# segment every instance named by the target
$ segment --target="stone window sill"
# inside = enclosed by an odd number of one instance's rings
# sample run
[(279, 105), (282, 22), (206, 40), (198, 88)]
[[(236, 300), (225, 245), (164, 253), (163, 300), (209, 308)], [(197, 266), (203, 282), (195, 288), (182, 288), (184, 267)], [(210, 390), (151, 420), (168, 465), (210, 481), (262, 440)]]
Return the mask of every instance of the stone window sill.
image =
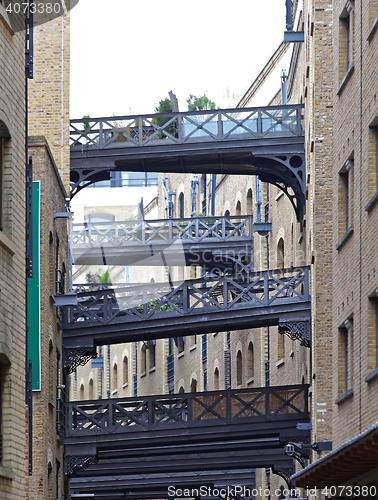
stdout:
[(281, 190), (275, 197), (275, 201), (278, 201), (284, 194), (285, 193)]
[(7, 467), (4, 467), (0, 465), (0, 476), (1, 478), (5, 478), (10, 480), (14, 480), (15, 479), (15, 475), (12, 469)]
[(146, 376), (146, 372), (145, 371), (140, 374), (140, 378), (142, 378)]
[(285, 362), (284, 358), (282, 358), (276, 362), (276, 367), (278, 368), (284, 365), (285, 363)]
[(111, 393), (113, 395), (117, 394), (118, 393), (118, 389), (114, 389)]
[(184, 356), (185, 352), (183, 351), (177, 355), (177, 359), (178, 359)]
[(351, 236), (353, 234), (354, 230), (353, 226), (351, 226), (346, 232), (337, 244), (336, 246), (336, 250), (339, 251), (345, 243)]
[(2, 246), (12, 254), (10, 255), (14, 255), (17, 251), (17, 248), (15, 244), (2, 232), (0, 230), (0, 245)]
[(369, 201), (365, 208), (365, 211), (369, 212), (374, 208), (377, 203), (378, 199), (378, 190), (372, 197)]
[(352, 386), (351, 388), (346, 391), (342, 394), (335, 400), (335, 404), (339, 405), (345, 401), (353, 396), (354, 390)]
[(254, 381), (254, 377), (252, 377), (250, 378), (246, 381), (247, 386), (248, 385), (249, 385), (253, 383)]
[(128, 382), (127, 382), (122, 385), (122, 389), (126, 388), (127, 386), (128, 388)]
[(3, 21), (3, 22), (5, 26), (12, 35), (14, 35), (14, 32), (11, 26), (8, 15), (4, 6), (2, 5), (0, 5), (0, 20)]
[(148, 372), (150, 374), (156, 371), (156, 367), (155, 366), (151, 368), (150, 368)]
[(189, 350), (190, 352), (196, 349), (197, 347), (196, 343), (195, 345), (191, 346)]
[(370, 382), (378, 378), (378, 368), (376, 368), (372, 370), (365, 379), (365, 382), (369, 383)]
[(374, 36), (375, 33), (378, 26), (378, 16), (374, 21), (372, 27), (371, 27), (367, 36), (366, 40), (370, 42)]
[(354, 64), (352, 64), (347, 71), (338, 89), (336, 94), (339, 96), (342, 92), (344, 88), (349, 80), (351, 76), (354, 72), (355, 68)]

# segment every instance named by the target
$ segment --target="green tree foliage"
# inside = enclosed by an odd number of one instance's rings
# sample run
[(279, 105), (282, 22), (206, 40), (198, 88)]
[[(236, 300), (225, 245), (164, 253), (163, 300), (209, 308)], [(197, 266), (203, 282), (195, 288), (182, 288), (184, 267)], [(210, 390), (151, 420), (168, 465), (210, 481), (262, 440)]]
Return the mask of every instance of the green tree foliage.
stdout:
[(108, 268), (103, 272), (102, 273), (100, 268), (97, 273), (90, 273), (90, 272), (85, 275), (86, 282), (89, 284), (109, 284), (111, 283), (110, 272), (110, 268)]
[(186, 102), (187, 102), (189, 111), (206, 110), (210, 110), (217, 109), (215, 102), (211, 101), (205, 92), (203, 95), (198, 97), (191, 94), (190, 93), (189, 97)]
[[(170, 98), (166, 98), (159, 101), (159, 105), (155, 107), (155, 113), (172, 113), (172, 104)], [(166, 127), (165, 130), (174, 137), (178, 136), (177, 135), (177, 126), (176, 121), (174, 121)], [(153, 121), (154, 124), (162, 128), (171, 118), (154, 118)], [(161, 131), (157, 136), (158, 139), (167, 138), (167, 136)]]

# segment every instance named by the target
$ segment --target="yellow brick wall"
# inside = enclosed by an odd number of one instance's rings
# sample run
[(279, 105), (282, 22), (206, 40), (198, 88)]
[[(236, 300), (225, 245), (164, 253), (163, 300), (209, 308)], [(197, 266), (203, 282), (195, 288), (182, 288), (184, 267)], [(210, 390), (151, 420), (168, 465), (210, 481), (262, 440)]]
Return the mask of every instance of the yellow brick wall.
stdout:
[(0, 13), (0, 137), (3, 147), (3, 198), (2, 202), (3, 222), (0, 234), (0, 353), (2, 416), (3, 424), (3, 459), (0, 465), (0, 496), (2, 500), (20, 500), (25, 498), (25, 202), (24, 198), (25, 186), (25, 135), (24, 120), (25, 116), (24, 77), (24, 35), (22, 31), (14, 34)]

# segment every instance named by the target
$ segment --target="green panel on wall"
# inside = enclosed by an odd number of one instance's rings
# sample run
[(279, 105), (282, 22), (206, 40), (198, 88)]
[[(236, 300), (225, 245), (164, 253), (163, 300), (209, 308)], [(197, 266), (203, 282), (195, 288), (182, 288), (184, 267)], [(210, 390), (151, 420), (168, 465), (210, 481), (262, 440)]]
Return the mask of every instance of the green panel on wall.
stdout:
[(41, 390), (41, 350), (40, 327), (40, 180), (33, 182), (33, 212), (32, 216), (33, 228), (33, 238), (32, 242), (33, 246), (33, 278), (28, 278), (28, 359), (32, 361), (33, 379), (33, 390)]

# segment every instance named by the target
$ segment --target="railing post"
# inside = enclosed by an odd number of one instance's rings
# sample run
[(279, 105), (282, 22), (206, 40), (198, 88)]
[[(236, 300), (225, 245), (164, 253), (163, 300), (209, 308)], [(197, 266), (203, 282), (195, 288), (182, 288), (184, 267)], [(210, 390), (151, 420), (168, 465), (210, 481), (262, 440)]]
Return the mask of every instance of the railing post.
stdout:
[(172, 219), (168, 219), (168, 243), (171, 244), (172, 244), (173, 240), (173, 224)]
[(192, 396), (191, 394), (187, 394), (186, 396), (187, 400), (187, 419), (188, 427), (191, 425), (192, 421)]
[(113, 426), (114, 426), (113, 418), (114, 418), (113, 406), (113, 402), (114, 401), (110, 400), (108, 402), (108, 429), (110, 432)]
[(142, 116), (139, 116), (138, 128), (139, 144), (141, 147), (143, 144), (143, 121)]
[(99, 143), (100, 149), (102, 149), (104, 144), (103, 135), (103, 124), (102, 120), (100, 120), (99, 125)]
[(221, 111), (218, 111), (218, 140), (222, 140), (223, 133), (222, 120), (222, 115)]
[(153, 430), (152, 429), (154, 422), (154, 411), (153, 402), (152, 398), (149, 398), (148, 401), (148, 414), (147, 418), (148, 418), (147, 426), (149, 430)]
[(260, 108), (258, 111), (257, 117), (258, 115), (257, 124), (257, 136), (260, 137), (262, 136), (262, 112)]
[(223, 283), (223, 301), (225, 310), (229, 309), (228, 308), (228, 282), (226, 277), (224, 276), (222, 277)]
[(264, 287), (264, 304), (267, 305), (269, 304), (269, 278), (268, 271), (263, 271)]
[(179, 114), (177, 114), (178, 135), (179, 143), (180, 144), (184, 143), (183, 142), (183, 118), (180, 112)]
[(119, 227), (118, 223), (115, 223), (115, 227), (114, 225), (115, 231), (115, 235), (114, 233), (115, 240), (115, 244), (118, 245), (119, 243), (118, 238), (119, 230), (118, 232)]
[(230, 424), (232, 419), (232, 415), (231, 398), (231, 391), (229, 390), (226, 391), (226, 420), (228, 424)]
[(186, 315), (188, 313), (189, 307), (188, 286), (187, 288), (186, 280), (183, 285), (183, 311)]
[(267, 419), (269, 418), (270, 414), (270, 392), (269, 388), (265, 388), (265, 415)]

